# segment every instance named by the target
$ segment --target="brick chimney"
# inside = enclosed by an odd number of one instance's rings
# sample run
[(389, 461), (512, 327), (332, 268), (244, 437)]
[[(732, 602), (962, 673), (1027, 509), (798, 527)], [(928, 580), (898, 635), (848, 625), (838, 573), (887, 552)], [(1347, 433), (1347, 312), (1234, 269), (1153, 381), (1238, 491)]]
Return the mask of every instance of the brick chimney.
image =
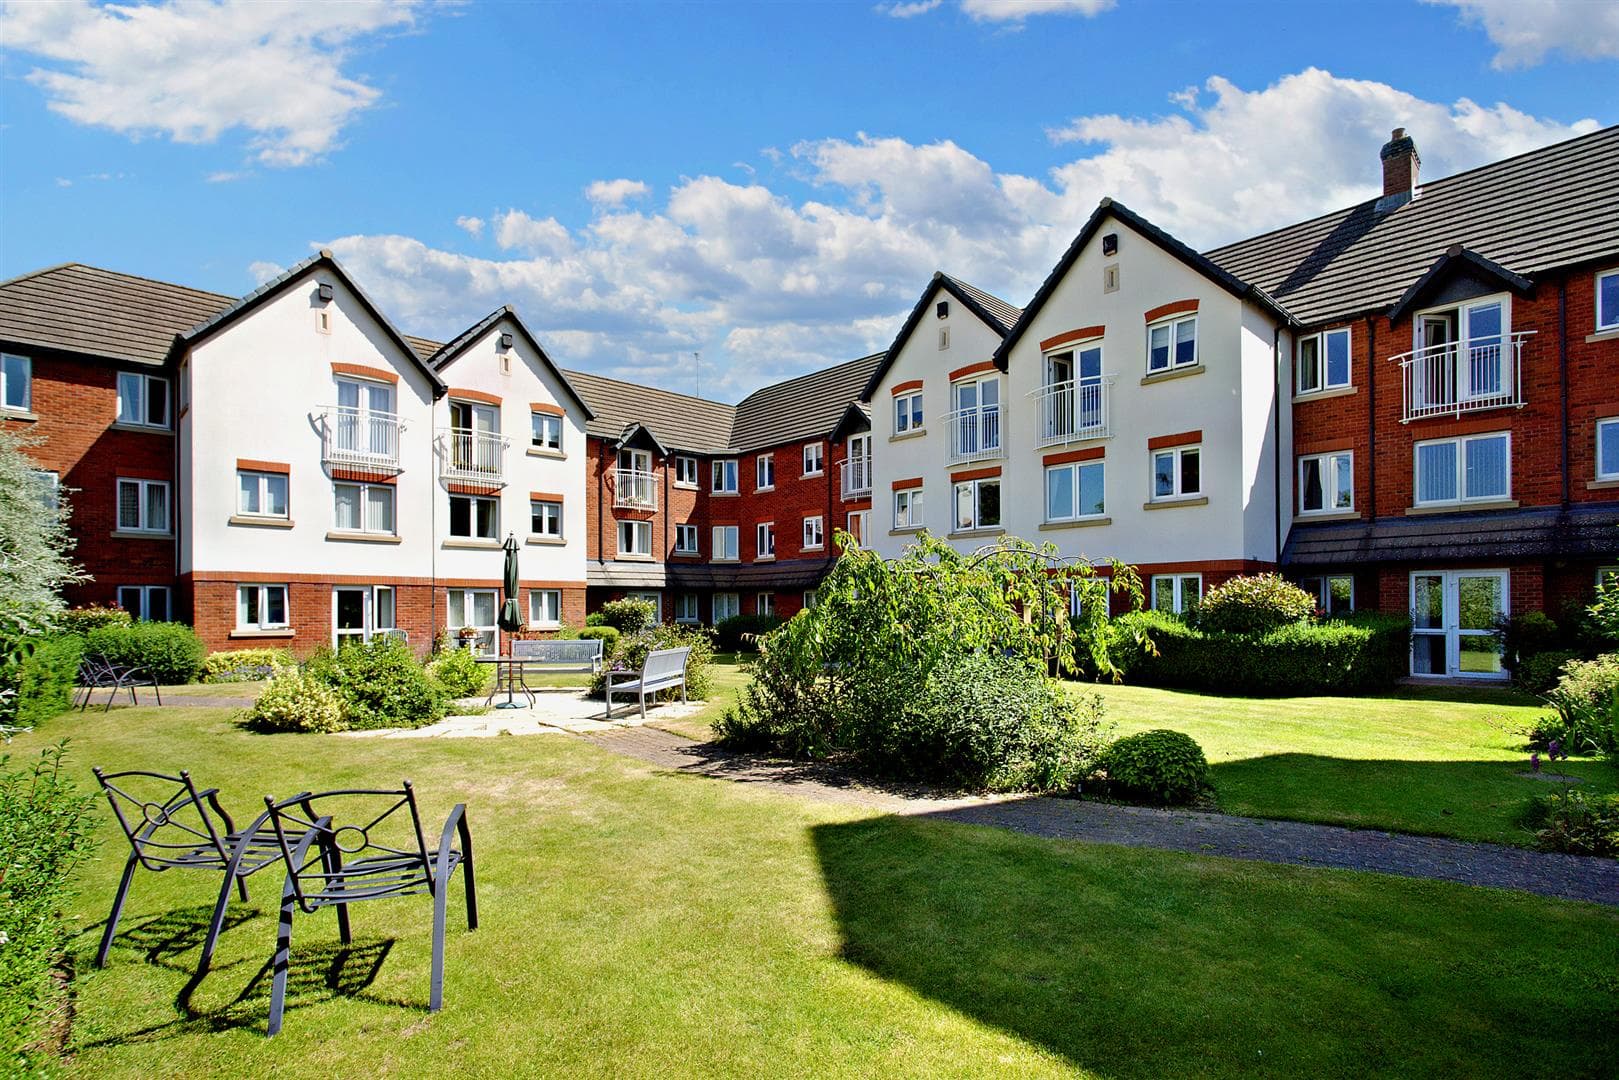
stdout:
[(1380, 155), (1383, 173), (1383, 196), (1378, 200), (1377, 209), (1380, 213), (1391, 211), (1413, 198), (1418, 185), (1420, 166), (1420, 157), (1414, 142), (1406, 133), (1405, 128), (1395, 128), (1388, 143), (1381, 148)]

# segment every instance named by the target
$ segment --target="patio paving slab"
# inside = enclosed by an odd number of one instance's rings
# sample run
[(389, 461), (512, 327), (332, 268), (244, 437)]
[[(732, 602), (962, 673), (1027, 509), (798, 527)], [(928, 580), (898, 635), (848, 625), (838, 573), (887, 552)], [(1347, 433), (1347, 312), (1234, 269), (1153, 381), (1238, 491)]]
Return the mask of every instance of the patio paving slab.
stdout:
[[(477, 715), (449, 715), (439, 722), (421, 728), (339, 732), (341, 736), (355, 738), (420, 739), (445, 738), (480, 738), (506, 735), (591, 734), (638, 726), (655, 719), (677, 719), (696, 714), (704, 707), (702, 702), (649, 705), (646, 720), (641, 719), (638, 705), (615, 706), (612, 719), (603, 719), (603, 702), (588, 698), (581, 690), (537, 691), (535, 706), (523, 704), (517, 708), (494, 708)], [(457, 700), (452, 707), (483, 706), (482, 697)]]

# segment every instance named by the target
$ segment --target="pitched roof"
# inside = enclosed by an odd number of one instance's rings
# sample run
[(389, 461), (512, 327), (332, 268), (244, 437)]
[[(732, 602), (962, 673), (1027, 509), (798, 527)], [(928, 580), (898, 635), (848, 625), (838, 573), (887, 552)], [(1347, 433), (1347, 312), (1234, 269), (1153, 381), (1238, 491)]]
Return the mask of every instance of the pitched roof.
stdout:
[(1311, 324), (1387, 309), (1451, 245), (1458, 244), (1518, 274), (1529, 275), (1619, 254), (1619, 125), (1421, 185), (1418, 197), (1380, 216), (1376, 199), (1206, 252), (1208, 257), (1232, 273), (1257, 283), (1304, 323)]
[(585, 372), (569, 370), (563, 373), (595, 414), (587, 426), (588, 435), (617, 441), (633, 424), (642, 423), (662, 445), (675, 449), (705, 453), (722, 452), (730, 447), (736, 410), (734, 406)]
[(885, 353), (876, 353), (755, 390), (737, 405), (731, 446), (742, 452), (788, 442), (829, 437), (884, 357)]
[(1532, 282), (1504, 267), (1459, 245), (1453, 245), (1430, 266), (1401, 296), (1387, 314), (1392, 321), (1398, 319), (1448, 278), (1461, 273), (1491, 281), (1498, 287), (1522, 294), (1528, 293), (1532, 286)]
[(0, 340), (17, 346), (56, 349), (117, 361), (156, 365), (162, 364), (176, 335), (234, 302), (233, 297), (70, 262), (0, 282)]
[(1022, 314), (1023, 310), (941, 271), (936, 271), (906, 319), (893, 342), (871, 374), (859, 395), (860, 401), (869, 401), (920, 321), (928, 310), (937, 291), (943, 289), (964, 305), (970, 312), (1003, 339)]
[[(425, 359), (435, 372), (441, 372), (453, 363), (470, 346), (494, 326), (504, 320), (509, 320), (512, 326), (525, 337), (542, 362), (564, 389), (585, 412), (587, 422), (593, 414), (591, 409), (561, 370), (557, 367), (543, 347), (510, 305), (504, 305), (475, 323), (455, 338), (440, 347)], [(426, 343), (418, 338), (406, 338), (414, 348)]]

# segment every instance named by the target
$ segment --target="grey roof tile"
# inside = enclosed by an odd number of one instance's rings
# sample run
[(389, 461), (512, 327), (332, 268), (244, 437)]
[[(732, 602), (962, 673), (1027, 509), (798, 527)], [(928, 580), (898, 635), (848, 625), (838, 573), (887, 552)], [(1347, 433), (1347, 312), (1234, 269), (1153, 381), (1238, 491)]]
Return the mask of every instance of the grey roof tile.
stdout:
[(857, 399), (866, 383), (886, 354), (877, 353), (764, 387), (747, 396), (737, 407), (732, 443), (737, 450), (748, 451), (790, 442), (828, 437), (838, 425), (849, 405)]
[(1595, 505), (1564, 510), (1556, 507), (1473, 513), (1461, 513), (1300, 525), (1292, 528), (1281, 559), (1286, 565), (1328, 567), (1364, 564), (1466, 559), (1511, 559), (1555, 555), (1611, 556), (1619, 552), (1619, 505)]
[(232, 305), (236, 298), (71, 262), (37, 271), (0, 283), (0, 339), (16, 347), (46, 348), (84, 354), (113, 361), (162, 365), (176, 335)]

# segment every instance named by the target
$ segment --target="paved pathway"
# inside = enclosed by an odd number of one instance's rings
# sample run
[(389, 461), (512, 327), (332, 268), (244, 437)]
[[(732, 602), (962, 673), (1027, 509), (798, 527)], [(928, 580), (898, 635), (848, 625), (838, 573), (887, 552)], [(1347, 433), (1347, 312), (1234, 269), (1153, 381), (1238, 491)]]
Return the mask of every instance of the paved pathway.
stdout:
[(1003, 828), (1033, 835), (1307, 866), (1351, 869), (1514, 889), (1560, 898), (1619, 905), (1619, 860), (1563, 855), (1490, 844), (1193, 811), (1165, 810), (1047, 797), (941, 797), (922, 788), (868, 786), (821, 765), (774, 761), (731, 752), (656, 729), (637, 727), (584, 735), (596, 745), (662, 767), (761, 786), (814, 799), (863, 806), (889, 813), (921, 815)]

